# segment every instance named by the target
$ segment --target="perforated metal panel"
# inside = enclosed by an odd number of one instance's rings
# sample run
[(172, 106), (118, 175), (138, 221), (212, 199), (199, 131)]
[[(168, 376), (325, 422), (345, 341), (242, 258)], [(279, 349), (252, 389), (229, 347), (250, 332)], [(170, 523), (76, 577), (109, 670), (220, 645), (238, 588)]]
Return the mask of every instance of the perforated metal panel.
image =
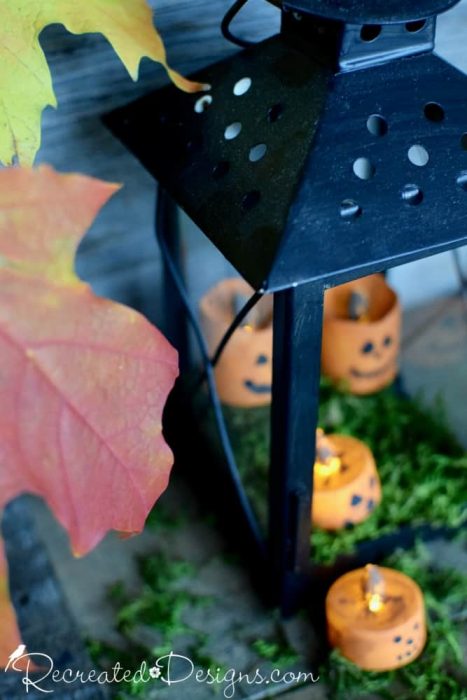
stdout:
[(252, 286), (272, 291), (315, 279), (331, 284), (467, 243), (467, 77), (430, 53), (390, 60), (382, 65), (332, 75), (331, 71), (278, 36), (200, 73), (197, 77), (213, 86), (206, 95), (185, 95), (171, 86), (109, 116), (107, 122)]
[(330, 71), (284, 43), (281, 37), (277, 37), (197, 74), (196, 78), (213, 86), (208, 94), (187, 95), (172, 87), (161, 90), (109, 115), (107, 122), (196, 223), (253, 286), (260, 287), (269, 274), (286, 222), (288, 214), (325, 100)]
[(342, 273), (348, 277), (397, 264), (467, 242), (467, 77), (434, 55), (422, 55), (366, 70), (337, 76), (292, 209), (283, 244), (270, 278), (271, 287), (290, 285), (292, 270), (295, 281), (322, 279), (336, 281)]

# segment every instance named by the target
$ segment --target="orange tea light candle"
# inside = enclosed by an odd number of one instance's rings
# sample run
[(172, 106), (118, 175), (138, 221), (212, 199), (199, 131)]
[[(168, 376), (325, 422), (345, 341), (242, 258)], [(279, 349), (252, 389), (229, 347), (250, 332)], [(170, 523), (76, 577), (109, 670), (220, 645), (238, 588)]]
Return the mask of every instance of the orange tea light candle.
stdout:
[(325, 294), (322, 355), (322, 372), (338, 385), (357, 395), (370, 394), (381, 390), (393, 382), (397, 374), (401, 329), (401, 309), (396, 293), (390, 288), (382, 275), (376, 274), (327, 290)]
[(312, 523), (326, 530), (337, 530), (362, 522), (370, 516), (381, 500), (381, 484), (372, 452), (364, 443), (352, 437), (343, 435), (324, 435), (323, 430), (318, 430), (316, 457), (314, 468), (314, 490), (312, 512)]
[[(250, 312), (240, 327), (236, 329), (225, 348), (215, 368), (215, 380), (221, 402), (227, 405), (244, 408), (267, 405), (271, 402), (272, 380), (272, 355), (273, 335), (272, 322), (273, 304), (271, 296), (264, 296)], [(223, 280), (205, 294), (200, 303), (201, 320), (211, 355), (213, 355), (222, 338), (241, 308), (254, 291), (245, 281), (239, 278), (230, 278)]]
[(329, 640), (332, 646), (339, 649), (342, 655), (364, 670), (373, 671), (387, 671), (399, 668), (410, 663), (420, 655), (426, 642), (426, 622), (423, 595), (418, 585), (406, 575), (392, 569), (370, 565), (351, 572), (338, 579), (329, 590), (326, 600), (326, 611)]

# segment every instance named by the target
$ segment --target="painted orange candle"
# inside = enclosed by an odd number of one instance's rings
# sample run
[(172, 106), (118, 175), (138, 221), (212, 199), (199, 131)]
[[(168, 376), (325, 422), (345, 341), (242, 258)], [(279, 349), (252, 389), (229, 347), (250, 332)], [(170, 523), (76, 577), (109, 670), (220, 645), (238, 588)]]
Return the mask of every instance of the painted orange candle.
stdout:
[(329, 641), (333, 647), (338, 648), (343, 655), (358, 666), (369, 671), (389, 671), (409, 664), (422, 653), (426, 640), (426, 622), (423, 595), (418, 585), (406, 575), (392, 569), (368, 565), (367, 567), (352, 571), (338, 579), (329, 590), (326, 600), (326, 611)]
[(374, 458), (370, 449), (362, 442), (353, 437), (342, 435), (324, 435), (323, 430), (318, 430), (316, 457), (314, 468), (314, 489), (312, 513), (312, 520), (315, 525), (328, 530), (336, 530), (362, 522), (370, 516), (381, 500), (381, 486)]
[[(272, 376), (272, 297), (266, 296), (261, 299), (237, 330), (233, 334), (223, 352), (215, 369), (216, 386), (222, 403), (238, 407), (250, 407), (266, 405), (271, 402)], [(201, 322), (206, 336), (209, 350), (212, 355), (237, 314), (254, 290), (241, 278), (223, 279), (202, 298), (200, 305)]]
[(353, 393), (364, 395), (378, 391), (389, 385), (396, 378), (400, 343), (401, 310), (396, 293), (390, 288), (382, 275), (376, 274), (328, 290), (325, 295), (322, 355), (322, 370), (324, 374)]

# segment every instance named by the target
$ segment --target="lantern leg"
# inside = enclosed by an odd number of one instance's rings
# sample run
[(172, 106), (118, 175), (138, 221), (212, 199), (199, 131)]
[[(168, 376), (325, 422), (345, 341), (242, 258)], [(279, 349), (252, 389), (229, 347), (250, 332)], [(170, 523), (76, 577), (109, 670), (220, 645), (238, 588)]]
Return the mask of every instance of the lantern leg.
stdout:
[(271, 421), (271, 459), (269, 493), (269, 545), (270, 569), (275, 603), (279, 603), (283, 615), (287, 617), (297, 610), (310, 582), (310, 540), (314, 458), (319, 405), (319, 391), (324, 290), (321, 284), (311, 283), (276, 293), (274, 300), (273, 393)]

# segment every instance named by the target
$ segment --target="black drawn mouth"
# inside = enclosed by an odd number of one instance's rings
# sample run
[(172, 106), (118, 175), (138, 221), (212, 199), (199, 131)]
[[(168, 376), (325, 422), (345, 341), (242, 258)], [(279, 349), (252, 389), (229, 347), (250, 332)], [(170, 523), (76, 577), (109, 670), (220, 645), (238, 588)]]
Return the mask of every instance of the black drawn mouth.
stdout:
[(271, 393), (272, 389), (271, 384), (257, 384), (250, 380), (246, 380), (243, 385), (250, 391), (257, 394), (267, 394)]
[(361, 379), (372, 378), (378, 377), (386, 373), (390, 370), (394, 368), (394, 360), (387, 363), (382, 367), (376, 370), (369, 372), (363, 372), (353, 368), (350, 369), (350, 372), (353, 377)]

